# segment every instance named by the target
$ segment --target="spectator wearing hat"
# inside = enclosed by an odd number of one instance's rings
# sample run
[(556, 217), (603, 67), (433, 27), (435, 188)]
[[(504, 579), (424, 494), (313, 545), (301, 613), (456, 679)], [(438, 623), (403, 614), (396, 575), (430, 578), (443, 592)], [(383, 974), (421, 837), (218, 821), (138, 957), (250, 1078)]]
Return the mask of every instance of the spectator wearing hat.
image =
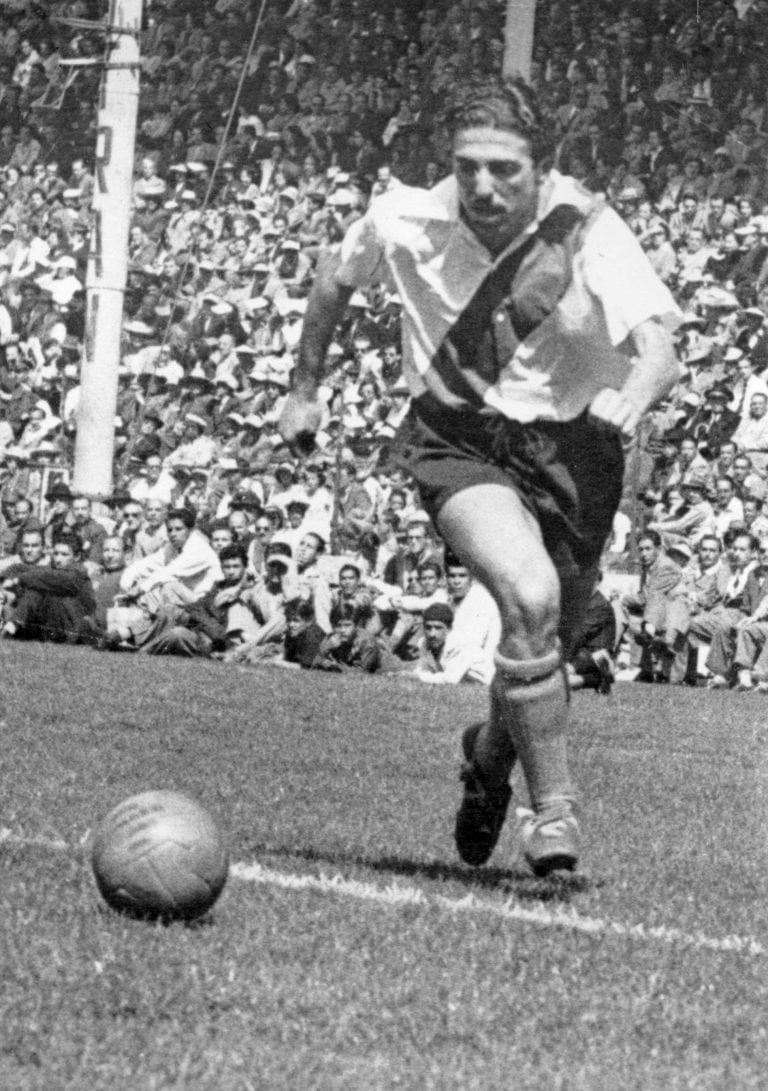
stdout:
[(56, 481), (48, 490), (45, 495), (45, 499), (49, 506), (47, 515), (44, 525), (44, 530), (46, 546), (50, 549), (54, 538), (65, 531), (70, 520), (71, 512), (71, 506), (74, 496), (66, 482)]
[(210, 467), (217, 456), (218, 448), (216, 440), (205, 432), (209, 424), (206, 419), (194, 413), (188, 413), (183, 417), (181, 442), (177, 448), (168, 455), (164, 461), (164, 469), (169, 470), (183, 466), (188, 468), (197, 467)]
[[(756, 372), (761, 374), (768, 365), (768, 330), (765, 323), (765, 313), (761, 307), (749, 306), (743, 310), (743, 326), (738, 330), (735, 341), (735, 347), (742, 350), (752, 361)], [(762, 238), (768, 243), (768, 217), (763, 217), (761, 221), (761, 231), (765, 231)], [(768, 271), (768, 255), (763, 270)], [(757, 287), (761, 287), (761, 279), (758, 278)]]
[(691, 552), (696, 549), (701, 538), (706, 534), (716, 533), (716, 519), (714, 510), (707, 497), (708, 481), (705, 473), (693, 473), (686, 476), (680, 485), (684, 501), (682, 509), (671, 516), (648, 523), (648, 529), (657, 532), (661, 535), (664, 546), (668, 550), (676, 543), (685, 542)]
[(739, 423), (739, 415), (728, 407), (730, 392), (725, 388), (718, 386), (713, 386), (706, 392), (704, 409), (698, 427), (697, 435), (706, 442), (707, 448), (713, 457), (718, 457), (724, 444), (730, 441)]
[(650, 221), (645, 231), (640, 237), (641, 243), (652, 266), (659, 277), (664, 283), (669, 284), (676, 276), (678, 264), (677, 254), (670, 241), (669, 227), (663, 219), (657, 217)]

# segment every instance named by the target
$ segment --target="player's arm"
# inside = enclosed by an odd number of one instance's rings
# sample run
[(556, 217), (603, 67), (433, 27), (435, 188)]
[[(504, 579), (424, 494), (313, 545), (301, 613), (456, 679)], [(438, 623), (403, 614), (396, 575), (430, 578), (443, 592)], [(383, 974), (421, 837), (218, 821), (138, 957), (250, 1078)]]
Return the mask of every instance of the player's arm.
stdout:
[(671, 336), (658, 319), (651, 318), (646, 320), (634, 328), (631, 333), (634, 362), (629, 376), (621, 389), (603, 388), (594, 398), (590, 406), (590, 415), (595, 419), (611, 425), (630, 437), (635, 433), (642, 417), (654, 402), (666, 395), (679, 379), (679, 365)]
[(340, 282), (337, 276), (341, 261), (337, 255), (330, 255), (319, 268), (310, 294), (304, 319), (296, 366), (292, 376), (292, 387), (281, 416), (280, 431), (286, 442), (309, 445), (321, 422), (321, 408), (317, 400), (317, 389), (322, 377), (325, 358), (336, 327), (342, 318), (353, 289)]

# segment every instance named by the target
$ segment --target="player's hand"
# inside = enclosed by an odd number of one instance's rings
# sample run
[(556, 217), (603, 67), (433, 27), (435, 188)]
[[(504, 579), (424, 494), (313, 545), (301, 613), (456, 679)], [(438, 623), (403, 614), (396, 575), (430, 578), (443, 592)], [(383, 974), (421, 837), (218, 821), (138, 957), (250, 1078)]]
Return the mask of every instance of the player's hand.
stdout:
[(322, 409), (315, 398), (294, 391), (289, 394), (281, 415), (279, 426), (280, 433), (286, 442), (306, 454), (310, 453), (314, 447), (315, 435), (321, 423)]
[(638, 409), (619, 391), (609, 388), (602, 388), (593, 399), (589, 408), (589, 414), (592, 419), (608, 426), (618, 431), (624, 436), (629, 438), (634, 435), (639, 425), (642, 415)]

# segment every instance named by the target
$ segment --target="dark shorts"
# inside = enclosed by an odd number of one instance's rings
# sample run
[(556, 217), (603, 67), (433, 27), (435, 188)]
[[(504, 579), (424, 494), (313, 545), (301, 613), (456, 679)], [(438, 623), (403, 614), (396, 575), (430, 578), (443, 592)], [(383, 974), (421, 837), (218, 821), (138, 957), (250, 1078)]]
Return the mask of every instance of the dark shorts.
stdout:
[(597, 564), (611, 531), (613, 518), (621, 498), (624, 460), (619, 434), (592, 422), (585, 413), (569, 422), (537, 421), (526, 425), (495, 415), (448, 411), (423, 399), (416, 399), (398, 433), (394, 454), (397, 462), (413, 476), (424, 507), (436, 523), (441, 508), (453, 495), (479, 484), (499, 484), (514, 490), (538, 522), (545, 546), (563, 582)]

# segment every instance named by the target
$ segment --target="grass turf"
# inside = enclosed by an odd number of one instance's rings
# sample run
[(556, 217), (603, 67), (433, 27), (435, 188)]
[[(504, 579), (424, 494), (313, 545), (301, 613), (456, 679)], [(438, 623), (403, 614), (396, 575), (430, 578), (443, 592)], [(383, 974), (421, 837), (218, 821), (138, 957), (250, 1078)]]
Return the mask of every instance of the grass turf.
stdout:
[[(768, 1055), (765, 953), (703, 950), (692, 941), (580, 932), (506, 920), (481, 912), (451, 913), (433, 895), (577, 912), (581, 916), (720, 939), (736, 934), (768, 946), (764, 701), (757, 696), (682, 691), (660, 687), (618, 687), (607, 701), (584, 693), (574, 696), (573, 759), (585, 800), (585, 871), (576, 883), (543, 883), (532, 879), (518, 861), (510, 822), (489, 868), (473, 871), (458, 865), (451, 839), (460, 730), (484, 711), (480, 690), (417, 687), (401, 681), (229, 669), (211, 664), (8, 643), (1, 646), (3, 741), (0, 825), (20, 837), (64, 839), (68, 852), (9, 840), (0, 846), (5, 881), (0, 902), (0, 1088), (252, 1088), (762, 1088)], [(424, 905), (390, 905), (311, 890), (293, 891), (231, 880), (209, 920), (196, 927), (151, 925), (122, 918), (101, 907), (80, 842), (87, 830), (121, 798), (154, 786), (185, 790), (216, 812), (236, 860), (256, 860), (274, 870), (417, 888), (427, 895)]]

